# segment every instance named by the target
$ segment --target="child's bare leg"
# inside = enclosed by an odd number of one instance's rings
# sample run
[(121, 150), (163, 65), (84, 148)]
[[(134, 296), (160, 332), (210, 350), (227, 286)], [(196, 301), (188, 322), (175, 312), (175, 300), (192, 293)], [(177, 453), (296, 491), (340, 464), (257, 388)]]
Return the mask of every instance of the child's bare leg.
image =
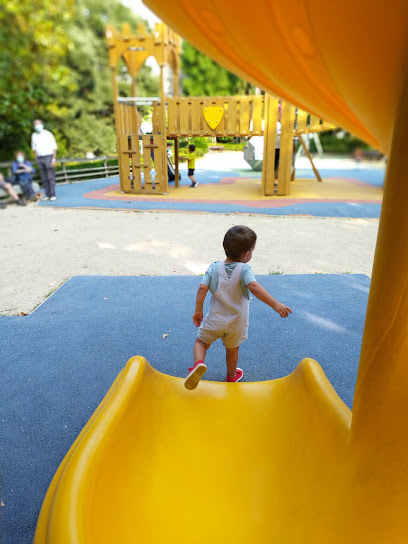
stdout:
[(204, 361), (206, 354), (207, 351), (210, 346), (211, 345), (203, 343), (198, 337), (195, 342), (193, 350), (194, 360), (195, 364), (198, 361)]
[(196, 181), (194, 178), (194, 175), (190, 176), (188, 176), (191, 181), (193, 184), (197, 182)]
[(238, 360), (239, 350), (239, 346), (238, 346), (234, 348), (226, 348), (226, 356), (227, 372), (227, 376), (233, 378), (231, 377), (235, 377)]
[(4, 188), (9, 195), (16, 201), (20, 200), (19, 199), (19, 197), (15, 191), (12, 185), (13, 184), (7, 183), (4, 186)]

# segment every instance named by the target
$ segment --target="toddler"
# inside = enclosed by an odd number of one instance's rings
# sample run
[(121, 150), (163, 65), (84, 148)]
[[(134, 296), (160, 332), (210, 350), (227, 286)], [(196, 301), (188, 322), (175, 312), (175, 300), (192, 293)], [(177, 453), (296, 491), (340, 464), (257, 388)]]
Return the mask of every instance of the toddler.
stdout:
[[(234, 226), (229, 229), (225, 235), (223, 245), (226, 255), (225, 261), (214, 262), (208, 269), (198, 289), (193, 323), (199, 328), (193, 352), (194, 356), (194, 365), (190, 369), (185, 381), (185, 387), (190, 390), (196, 388), (207, 367), (204, 362), (207, 350), (214, 341), (221, 338), (226, 350), (227, 382), (238, 382), (243, 376), (243, 371), (237, 367), (239, 346), (248, 338), (249, 308), (249, 292), (271, 307), (283, 318), (287, 317), (292, 311), (288, 306), (277, 301), (256, 280), (251, 267), (247, 264), (250, 260), (255, 247), (257, 237), (254, 231), (245, 226)], [(203, 320), (203, 305), (208, 289), (212, 295), (209, 311)]]

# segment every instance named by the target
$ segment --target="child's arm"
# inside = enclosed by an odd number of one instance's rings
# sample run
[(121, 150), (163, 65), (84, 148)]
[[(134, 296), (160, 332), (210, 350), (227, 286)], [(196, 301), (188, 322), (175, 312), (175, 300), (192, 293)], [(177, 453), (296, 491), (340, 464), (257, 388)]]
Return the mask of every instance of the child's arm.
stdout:
[(209, 286), (204, 284), (200, 284), (197, 293), (196, 301), (195, 312), (192, 319), (195, 326), (198, 327), (200, 326), (203, 319), (203, 306), (206, 295), (209, 289)]
[(253, 282), (248, 283), (247, 287), (251, 293), (263, 302), (274, 309), (283, 318), (287, 317), (292, 311), (289, 307), (284, 304), (279, 302), (271, 296), (265, 288), (256, 281), (251, 281)]

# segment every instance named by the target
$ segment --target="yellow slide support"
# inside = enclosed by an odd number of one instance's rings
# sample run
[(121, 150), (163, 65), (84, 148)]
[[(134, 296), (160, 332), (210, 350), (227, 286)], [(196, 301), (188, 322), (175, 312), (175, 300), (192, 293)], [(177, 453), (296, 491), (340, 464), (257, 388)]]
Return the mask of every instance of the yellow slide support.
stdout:
[[(338, 396), (315, 361), (305, 358), (291, 375), (274, 381), (234, 384), (202, 381), (194, 392), (185, 390), (182, 379), (162, 374), (152, 368), (143, 357), (133, 357), (119, 375), (104, 399), (65, 457), (49, 488), (39, 519), (34, 544), (179, 544), (297, 542), (317, 542), (321, 515), (328, 507), (332, 488), (339, 485), (340, 470), (346, 451), (352, 413)], [(305, 532), (309, 533), (312, 524), (316, 539), (304, 540)]]

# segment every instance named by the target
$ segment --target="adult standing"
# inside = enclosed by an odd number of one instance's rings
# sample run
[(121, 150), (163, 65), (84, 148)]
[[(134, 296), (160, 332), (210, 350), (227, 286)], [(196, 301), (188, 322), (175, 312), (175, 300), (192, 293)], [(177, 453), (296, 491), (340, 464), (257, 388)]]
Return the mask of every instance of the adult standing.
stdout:
[(31, 146), (36, 158), (45, 192), (45, 196), (42, 200), (56, 201), (55, 186), (55, 172), (57, 145), (54, 135), (49, 131), (44, 128), (44, 123), (39, 118), (34, 121), (34, 132), (31, 138)]

